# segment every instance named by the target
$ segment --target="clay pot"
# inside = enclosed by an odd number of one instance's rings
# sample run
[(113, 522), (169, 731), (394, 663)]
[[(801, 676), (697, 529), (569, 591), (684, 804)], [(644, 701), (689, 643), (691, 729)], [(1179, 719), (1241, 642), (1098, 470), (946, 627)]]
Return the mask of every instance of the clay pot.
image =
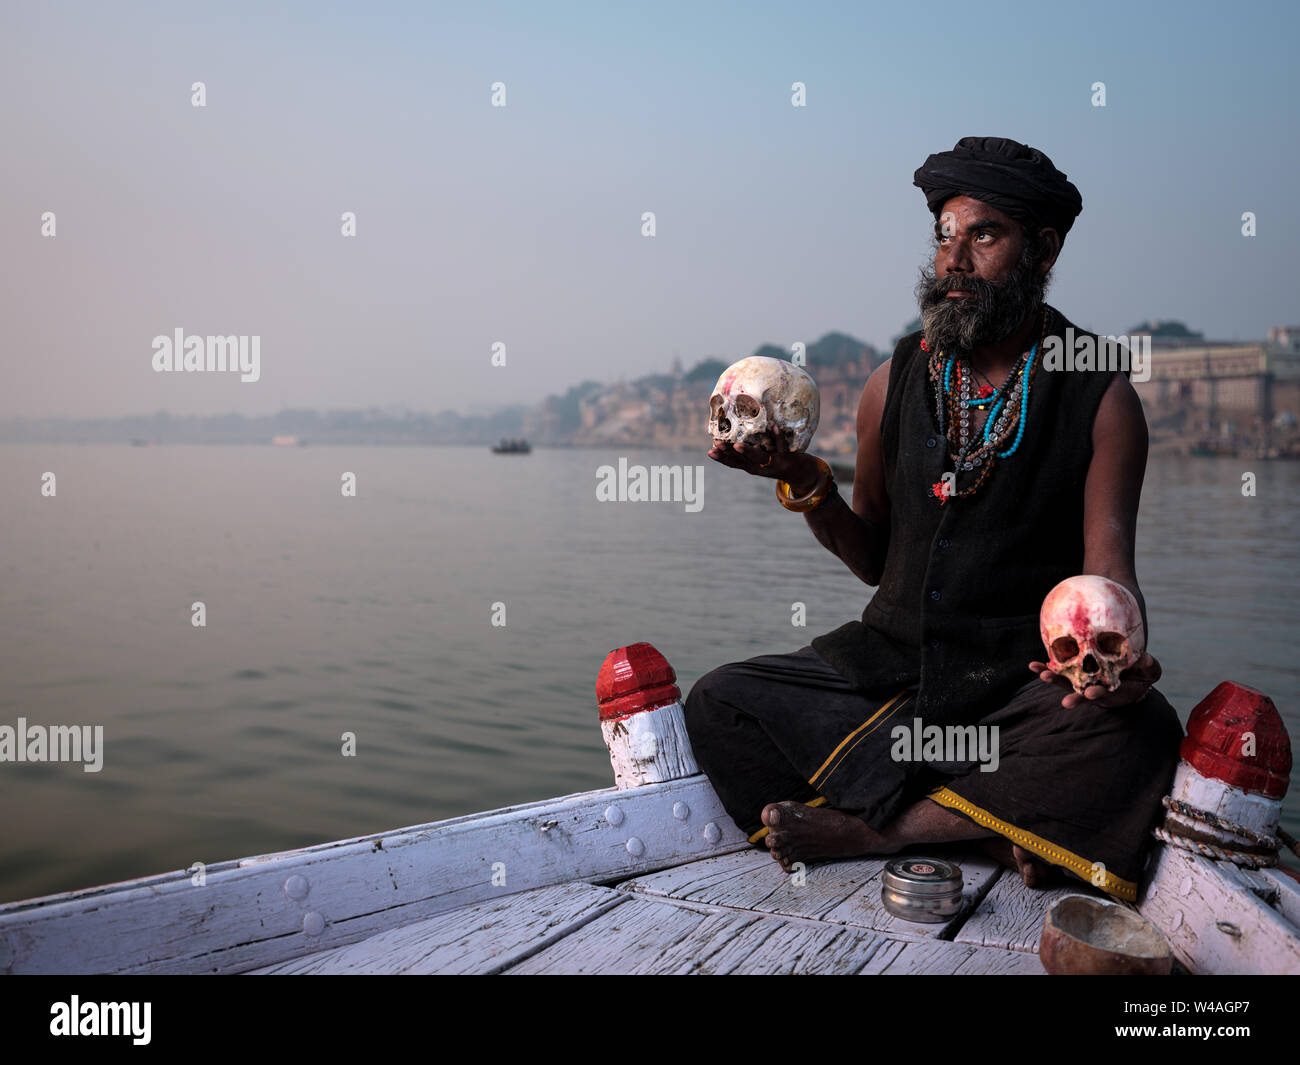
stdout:
[(1169, 975), (1173, 965), (1173, 954), (1159, 930), (1139, 914), (1115, 902), (1075, 894), (1061, 899), (1050, 908), (1045, 918), (1039, 949), (1040, 960), (1050, 974), (1125, 975)]

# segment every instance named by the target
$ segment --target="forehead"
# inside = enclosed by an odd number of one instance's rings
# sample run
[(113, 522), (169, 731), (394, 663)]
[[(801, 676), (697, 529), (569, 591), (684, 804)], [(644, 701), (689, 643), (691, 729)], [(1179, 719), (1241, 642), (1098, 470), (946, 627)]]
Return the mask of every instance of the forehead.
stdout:
[(989, 220), (998, 222), (1013, 232), (1019, 230), (1019, 223), (1003, 212), (992, 205), (968, 196), (963, 195), (950, 198), (943, 203), (938, 221), (942, 222), (945, 216), (950, 216), (957, 226), (962, 227), (981, 221)]

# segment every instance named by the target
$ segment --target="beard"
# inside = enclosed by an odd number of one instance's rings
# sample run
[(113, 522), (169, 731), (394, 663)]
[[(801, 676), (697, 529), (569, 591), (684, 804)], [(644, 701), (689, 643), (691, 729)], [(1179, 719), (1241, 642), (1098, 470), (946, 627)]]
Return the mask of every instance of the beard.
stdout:
[[(1002, 282), (992, 282), (967, 274), (952, 273), (938, 279), (931, 263), (923, 267), (916, 288), (924, 336), (932, 351), (967, 355), (978, 347), (999, 342), (1013, 335), (1041, 304), (1047, 287), (1047, 277), (1038, 277), (1037, 268), (1040, 257), (1035, 246), (1027, 242), (1019, 261)], [(965, 298), (947, 298), (950, 291), (963, 291), (973, 294)]]

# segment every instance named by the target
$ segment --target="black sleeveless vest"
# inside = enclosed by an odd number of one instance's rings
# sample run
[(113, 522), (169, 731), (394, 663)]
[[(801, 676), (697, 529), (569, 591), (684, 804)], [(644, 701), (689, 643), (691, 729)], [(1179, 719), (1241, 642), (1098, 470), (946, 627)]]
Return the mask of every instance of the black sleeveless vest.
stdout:
[[(904, 337), (896, 347), (881, 425), (886, 487), (891, 505), (888, 550), (879, 586), (861, 618), (813, 640), (812, 647), (856, 687), (873, 692), (918, 686), (914, 715), (934, 724), (974, 722), (1003, 704), (1033, 676), (1026, 664), (1046, 658), (1037, 623), (1042, 600), (1054, 584), (1083, 570), (1084, 484), (1092, 454), (1092, 424), (1102, 397), (1119, 370), (1079, 370), (1044, 361), (1031, 386), (1024, 435), (1015, 454), (1001, 460), (975, 495), (940, 502), (931, 489), (951, 463), (938, 428), (920, 332)], [(1046, 335), (1061, 337), (1061, 352), (1071, 353), (1071, 337), (1097, 337), (1076, 328), (1049, 306)], [(959, 489), (970, 483), (967, 472), (957, 479)], [(1043, 343), (1038, 358), (1051, 349)]]

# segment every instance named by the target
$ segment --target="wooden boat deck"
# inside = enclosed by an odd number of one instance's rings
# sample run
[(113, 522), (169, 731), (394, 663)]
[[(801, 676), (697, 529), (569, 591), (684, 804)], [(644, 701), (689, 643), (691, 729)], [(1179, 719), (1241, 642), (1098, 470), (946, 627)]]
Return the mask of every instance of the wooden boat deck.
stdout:
[[(1073, 877), (1036, 891), (971, 844), (927, 847), (924, 852), (956, 861), (964, 875), (963, 909), (942, 925), (908, 922), (890, 915), (880, 902), (884, 858), (812, 863), (795, 875), (785, 873), (764, 849), (749, 844), (693, 761), (672, 669), (645, 643), (611, 653), (596, 686), (617, 786), (344, 840), (0, 905), (0, 973), (123, 974), (231, 973), (602, 973), (1040, 974), (1039, 934), (1049, 907), (1066, 894), (1101, 894)], [(1300, 883), (1275, 869), (1251, 870), (1200, 852), (1194, 847), (1156, 845), (1135, 908), (1162, 932), (1179, 964), (1193, 973), (1300, 974)], [(1221, 706), (1234, 724), (1264, 722), (1290, 767), (1289, 741), (1270, 701), (1249, 689), (1225, 683), (1201, 705)], [(1183, 763), (1175, 780), (1203, 781), (1189, 797), (1222, 811), (1213, 782)], [(1244, 810), (1254, 803), (1275, 818), (1279, 803), (1227, 789)], [(644, 705), (629, 707), (628, 691)]]
[(254, 970), (264, 974), (857, 974), (1043, 974), (1036, 951), (1044, 915), (1054, 900), (1071, 893), (1099, 894), (1084, 884), (1032, 890), (979, 851), (942, 846), (928, 851), (957, 861), (965, 875), (963, 911), (943, 924), (904, 922), (885, 911), (880, 900), (883, 860), (856, 860), (811, 864), (801, 878), (784, 873), (766, 852), (752, 849), (707, 858), (608, 884), (577, 882), (531, 890), (468, 906), (380, 933), (354, 943)]

